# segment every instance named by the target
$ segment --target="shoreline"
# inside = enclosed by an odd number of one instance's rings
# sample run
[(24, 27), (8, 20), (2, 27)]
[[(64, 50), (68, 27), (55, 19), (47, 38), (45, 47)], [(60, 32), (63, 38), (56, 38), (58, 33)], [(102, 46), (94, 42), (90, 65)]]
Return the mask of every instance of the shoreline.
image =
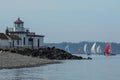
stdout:
[(24, 56), (19, 54), (8, 52), (4, 52), (0, 53), (0, 70), (3, 69), (10, 69), (21, 68), (25, 68), (34, 67), (41, 66), (49, 64), (53, 64), (60, 63), (60, 61), (54, 60), (45, 59), (37, 58), (29, 56)]

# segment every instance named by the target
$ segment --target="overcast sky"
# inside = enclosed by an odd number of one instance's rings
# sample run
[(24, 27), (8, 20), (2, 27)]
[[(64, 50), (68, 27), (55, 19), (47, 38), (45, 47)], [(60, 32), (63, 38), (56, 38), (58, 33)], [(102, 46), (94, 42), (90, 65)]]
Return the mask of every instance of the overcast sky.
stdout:
[(0, 0), (0, 28), (1, 26), (0, 32), (4, 32), (6, 26), (11, 27), (13, 27), (13, 22), (19, 17), (25, 22), (24, 27), (29, 28), (30, 28), (30, 31), (35, 32), (38, 34), (45, 35), (45, 42), (53, 42), (51, 43), (57, 42), (61, 42), (65, 41), (70, 42), (91, 41), (102, 41), (109, 42), (107, 41), (114, 42), (119, 42), (120, 44), (120, 0)]

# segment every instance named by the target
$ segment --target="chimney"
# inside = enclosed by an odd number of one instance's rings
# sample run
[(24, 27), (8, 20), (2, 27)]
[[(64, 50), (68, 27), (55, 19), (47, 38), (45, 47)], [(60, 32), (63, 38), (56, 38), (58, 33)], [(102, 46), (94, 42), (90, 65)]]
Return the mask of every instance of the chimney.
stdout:
[(29, 30), (27, 29), (26, 31), (28, 36)]
[(6, 35), (10, 35), (9, 34), (8, 26), (5, 31)]

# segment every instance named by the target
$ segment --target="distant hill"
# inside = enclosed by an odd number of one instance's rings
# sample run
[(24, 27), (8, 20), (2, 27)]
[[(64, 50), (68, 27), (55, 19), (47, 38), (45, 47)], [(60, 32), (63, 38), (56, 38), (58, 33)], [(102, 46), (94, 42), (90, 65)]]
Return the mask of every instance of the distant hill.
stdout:
[[(88, 46), (88, 52), (90, 52), (91, 48), (94, 43), (95, 42), (90, 42), (82, 41), (84, 42), (74, 43), (69, 42), (55, 43), (45, 43), (45, 46), (52, 47), (54, 47), (65, 50), (66, 46), (69, 46), (69, 49), (72, 54), (77, 53), (78, 53), (78, 50), (80, 50), (80, 53), (83, 54), (84, 54), (84, 50), (83, 49), (85, 44), (89, 45)], [(112, 48), (112, 52), (116, 54), (120, 54), (120, 43), (111, 43)], [(105, 50), (105, 47), (106, 43), (104, 42), (96, 42), (96, 46), (100, 45), (101, 47), (102, 52), (106, 51)]]

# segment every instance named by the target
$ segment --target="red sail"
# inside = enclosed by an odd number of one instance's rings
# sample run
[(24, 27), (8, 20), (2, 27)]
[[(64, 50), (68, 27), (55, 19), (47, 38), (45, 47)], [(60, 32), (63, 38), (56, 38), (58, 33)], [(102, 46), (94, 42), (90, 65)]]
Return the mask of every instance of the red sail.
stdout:
[(112, 44), (108, 43), (107, 42), (105, 50), (106, 52), (107, 57), (108, 56), (111, 55), (112, 51), (111, 49), (111, 45)]

